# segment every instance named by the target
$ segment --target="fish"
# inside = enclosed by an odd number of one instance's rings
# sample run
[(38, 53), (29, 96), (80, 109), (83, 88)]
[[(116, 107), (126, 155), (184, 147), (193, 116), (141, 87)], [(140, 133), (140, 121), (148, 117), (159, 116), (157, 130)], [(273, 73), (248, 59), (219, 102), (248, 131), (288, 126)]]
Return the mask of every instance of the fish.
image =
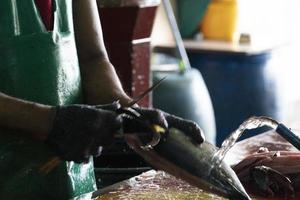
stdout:
[(232, 168), (223, 161), (219, 165), (215, 166), (213, 162), (214, 160), (214, 156), (218, 149), (217, 147), (206, 141), (200, 144), (195, 144), (190, 137), (189, 137), (181, 131), (174, 128), (170, 128), (166, 136), (162, 137), (158, 144), (149, 149), (142, 148), (143, 144), (137, 133), (125, 135), (125, 139), (128, 145), (155, 169), (162, 170), (195, 186), (209, 192), (234, 200), (249, 200), (251, 199), (245, 190)]

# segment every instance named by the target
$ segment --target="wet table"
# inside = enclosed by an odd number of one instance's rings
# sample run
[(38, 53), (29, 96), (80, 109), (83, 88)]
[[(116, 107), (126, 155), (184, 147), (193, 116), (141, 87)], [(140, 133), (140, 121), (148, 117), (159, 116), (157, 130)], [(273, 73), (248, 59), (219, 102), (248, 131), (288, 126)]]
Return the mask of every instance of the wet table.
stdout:
[(179, 200), (192, 199), (190, 200), (199, 199), (213, 199), (220, 200), (225, 199), (218, 196), (211, 194), (205, 192), (195, 187), (164, 172), (152, 170), (130, 179), (114, 185), (102, 190), (103, 194), (99, 196), (96, 200), (109, 200), (116, 199), (121, 200), (125, 199), (136, 200), (151, 200), (155, 199), (164, 200)]

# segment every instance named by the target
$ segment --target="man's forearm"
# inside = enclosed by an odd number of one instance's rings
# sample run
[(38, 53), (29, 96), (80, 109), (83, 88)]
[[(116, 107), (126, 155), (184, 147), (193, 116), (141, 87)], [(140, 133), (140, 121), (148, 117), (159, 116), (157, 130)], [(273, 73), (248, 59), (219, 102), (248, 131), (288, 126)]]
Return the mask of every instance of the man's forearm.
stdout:
[(55, 111), (52, 107), (15, 98), (4, 94), (0, 92), (0, 127), (12, 129), (16, 130), (20, 130), (20, 133), (25, 134), (39, 140), (45, 140), (47, 136), (51, 130), (53, 119), (54, 119)]
[(122, 105), (126, 105), (131, 100), (125, 93), (118, 78), (114, 68), (109, 61), (103, 39), (102, 30), (97, 7), (96, 1), (90, 0), (77, 0), (73, 2), (73, 14), (76, 43), (80, 65), (85, 102), (89, 104), (98, 104), (111, 103), (112, 101), (119, 100)]
[(82, 63), (81, 64), (81, 71), (83, 87), (84, 96), (85, 96), (86, 103), (91, 104), (103, 104), (110, 103), (114, 101), (119, 100), (121, 105), (125, 105), (129, 103), (131, 99), (124, 91), (116, 73), (114, 68), (108, 60), (104, 59), (100, 59), (96, 57)]

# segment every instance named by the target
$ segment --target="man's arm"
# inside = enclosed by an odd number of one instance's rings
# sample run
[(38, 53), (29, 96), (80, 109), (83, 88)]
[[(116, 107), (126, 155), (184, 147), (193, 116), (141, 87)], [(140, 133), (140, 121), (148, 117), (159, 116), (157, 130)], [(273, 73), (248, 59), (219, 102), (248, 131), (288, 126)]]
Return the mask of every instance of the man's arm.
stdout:
[(102, 31), (96, 0), (73, 0), (73, 10), (74, 26), (77, 49), (79, 58), (83, 89), (86, 103), (91, 104), (100, 104), (109, 103), (116, 100), (120, 100), (120, 103), (124, 105), (132, 100), (125, 94), (114, 68), (110, 62), (104, 45)]
[(99, 156), (101, 151), (101, 146), (109, 145), (113, 139), (113, 134), (117, 132), (122, 125), (122, 121), (118, 115), (113, 111), (114, 107), (118, 108), (118, 105), (107, 106), (108, 110), (105, 110), (105, 105), (98, 109), (92, 106), (82, 105), (58, 106), (54, 107), (22, 100), (4, 94), (0, 92), (0, 127), (14, 130), (18, 130), (18, 134), (45, 142), (50, 146), (55, 153), (63, 159), (69, 161), (71, 160), (79, 163), (88, 161), (90, 155)]
[[(109, 103), (116, 100), (120, 100), (121, 105), (127, 105), (127, 103), (131, 101), (131, 98), (126, 95), (124, 91), (113, 67), (108, 58), (104, 44), (101, 26), (96, 0), (73, 0), (73, 10), (74, 26), (76, 42), (80, 65), (81, 74), (82, 78), (83, 90), (85, 97), (86, 103), (91, 104), (100, 104)], [(159, 110), (152, 109), (148, 110), (143, 108), (136, 108), (141, 115), (152, 122), (166, 128), (171, 127), (177, 128), (185, 132), (190, 136), (198, 143), (203, 142), (204, 136), (198, 125), (193, 122), (189, 121), (170, 115)], [(137, 130), (137, 126), (129, 120), (128, 126), (123, 128), (127, 128), (134, 132)], [(144, 127), (139, 131), (143, 132)]]
[(8, 96), (0, 92), (0, 127), (3, 127), (13, 129), (21, 130), (20, 133), (25, 134), (39, 140), (45, 140), (51, 130), (52, 124), (55, 114), (55, 110), (53, 107), (31, 102), (26, 101)]

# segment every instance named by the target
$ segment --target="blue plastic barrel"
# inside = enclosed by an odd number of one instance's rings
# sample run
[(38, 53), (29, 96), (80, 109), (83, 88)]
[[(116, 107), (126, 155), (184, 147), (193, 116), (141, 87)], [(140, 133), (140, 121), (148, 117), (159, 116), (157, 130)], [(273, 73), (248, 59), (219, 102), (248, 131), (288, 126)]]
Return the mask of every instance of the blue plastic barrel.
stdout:
[[(188, 52), (189, 58), (192, 66), (200, 70), (202, 74), (210, 94), (215, 113), (217, 132), (217, 145), (220, 145), (222, 141), (246, 119), (252, 116), (268, 116), (278, 120), (282, 120), (283, 101), (280, 95), (280, 90), (279, 77), (273, 76), (272, 71), (276, 70), (276, 66), (272, 64), (271, 60), (272, 56), (272, 52), (266, 52), (254, 55), (206, 51), (199, 51), (195, 52)], [(258, 134), (266, 129), (260, 129), (248, 132), (243, 138)]]

